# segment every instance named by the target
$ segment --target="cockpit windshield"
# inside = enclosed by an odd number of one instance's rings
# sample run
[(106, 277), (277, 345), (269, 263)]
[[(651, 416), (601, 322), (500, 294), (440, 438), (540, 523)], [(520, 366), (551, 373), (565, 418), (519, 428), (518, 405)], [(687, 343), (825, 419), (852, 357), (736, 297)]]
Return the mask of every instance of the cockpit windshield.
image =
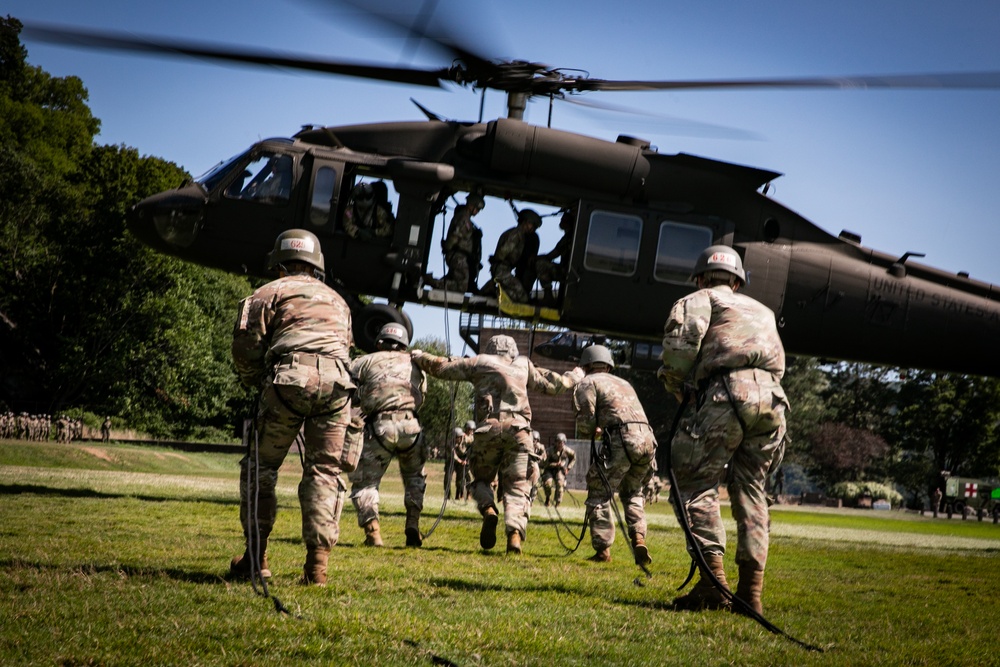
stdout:
[(211, 192), (217, 185), (225, 179), (226, 175), (230, 173), (236, 163), (240, 162), (246, 154), (245, 152), (236, 155), (226, 160), (219, 163), (203, 174), (193, 180), (203, 186), (207, 192)]

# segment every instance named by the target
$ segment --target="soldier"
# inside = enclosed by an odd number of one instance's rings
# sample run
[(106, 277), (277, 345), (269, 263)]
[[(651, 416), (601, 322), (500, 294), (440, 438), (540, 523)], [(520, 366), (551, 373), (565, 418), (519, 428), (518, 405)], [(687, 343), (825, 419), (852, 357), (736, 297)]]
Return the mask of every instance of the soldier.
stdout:
[(534, 446), (531, 435), (531, 410), (527, 396), (528, 389), (555, 395), (572, 388), (582, 376), (582, 370), (576, 369), (561, 375), (535, 366), (528, 358), (520, 356), (514, 339), (505, 335), (495, 335), (486, 343), (483, 354), (471, 358), (453, 359), (413, 351), (414, 358), (420, 367), (433, 376), (452, 381), (464, 380), (473, 383), (477, 426), (470, 456), (473, 479), (471, 493), (483, 518), (480, 539), (481, 548), (488, 550), (495, 546), (498, 514), (491, 483), (500, 472), (508, 553), (519, 554), (526, 532), (533, 481), (530, 477), (530, 456)]
[[(518, 213), (518, 225), (506, 231), (499, 238), (494, 255), (490, 258), (493, 282), (499, 284), (513, 301), (527, 304), (531, 290), (536, 278), (535, 265), (539, 244), (537, 231), (543, 222), (538, 213), (530, 209), (524, 209)], [(492, 293), (490, 288), (484, 288), (484, 293)]]
[(573, 232), (577, 211), (575, 207), (564, 212), (560, 219), (559, 227), (564, 233), (553, 249), (544, 255), (540, 255), (536, 261), (536, 269), (538, 280), (543, 289), (543, 302), (547, 305), (556, 305), (556, 300), (552, 285), (556, 281), (563, 282), (566, 277), (565, 262), (571, 248)]
[(472, 434), (475, 429), (475, 422), (468, 421), (463, 429), (458, 427), (454, 428), (453, 447), (454, 485), (454, 496), (456, 500), (466, 498), (466, 477), (468, 466), (468, 454), (472, 439)]
[[(723, 563), (726, 535), (719, 508), (718, 488), (728, 462), (728, 488), (738, 536), (736, 559), (740, 574), (735, 595), (760, 614), (763, 576), (767, 558), (769, 515), (764, 486), (768, 472), (781, 464), (788, 402), (780, 383), (785, 367), (784, 352), (772, 311), (752, 298), (736, 293), (747, 281), (739, 255), (731, 247), (718, 245), (707, 248), (698, 259), (693, 275), (699, 290), (675, 302), (664, 326), (662, 366), (657, 373), (667, 390), (682, 400), (686, 385), (693, 388), (672, 443), (672, 463), (678, 486), (674, 491), (685, 506), (692, 531), (713, 574), (726, 586)], [(675, 609), (725, 608), (728, 602), (704, 574), (689, 593), (674, 600)]]
[(481, 266), (481, 257), (482, 231), (471, 219), (485, 207), (484, 199), (480, 195), (469, 194), (464, 205), (456, 207), (445, 239), (442, 243), (442, 248), (445, 254), (445, 261), (448, 268), (447, 274), (441, 279), (429, 279), (425, 282), (432, 287), (463, 293), (475, 291), (476, 283)]
[(339, 475), (342, 469), (351, 470), (354, 462), (345, 456), (345, 433), (351, 417), (351, 394), (355, 387), (349, 374), (349, 350), (352, 343), (350, 310), (344, 299), (323, 282), (324, 260), (318, 239), (309, 231), (294, 229), (280, 233), (268, 258), (268, 269), (278, 272), (279, 278), (261, 287), (240, 304), (232, 346), (233, 360), (243, 385), (260, 390), (255, 419), (255, 438), (251, 439), (249, 452), (241, 462), (241, 521), (247, 543), (245, 554), (234, 558), (229, 569), (234, 577), (245, 578), (251, 575), (251, 558), (256, 559), (263, 577), (270, 576), (266, 556), (267, 540), (274, 524), (277, 507), (275, 491), (279, 469), (295, 437), (304, 426), (304, 467), (298, 493), (302, 511), (302, 532), (307, 551), (302, 583), (325, 585), (329, 552), (339, 538), (339, 521), (345, 487)]
[(545, 450), (545, 461), (542, 479), (545, 497), (544, 503), (547, 508), (550, 504), (550, 500), (554, 486), (554, 503), (556, 507), (560, 507), (565, 487), (567, 474), (575, 464), (576, 453), (566, 445), (567, 439), (564, 433), (558, 433), (554, 444), (549, 448)]
[(587, 375), (575, 389), (573, 398), (580, 428), (602, 441), (587, 472), (588, 494), (586, 504), (589, 513), (592, 543), (595, 553), (589, 560), (596, 562), (609, 562), (615, 531), (611, 508), (613, 494), (617, 491), (624, 509), (626, 523), (636, 565), (645, 566), (651, 562), (645, 541), (646, 531), (643, 489), (653, 474), (656, 440), (635, 391), (627, 381), (609, 373), (615, 367), (612, 355), (604, 345), (591, 345), (583, 350), (580, 361)]
[(379, 241), (388, 243), (392, 235), (395, 222), (391, 212), (377, 201), (374, 183), (363, 183), (356, 186), (352, 193), (348, 207), (343, 216), (343, 226), (346, 233), (353, 238), (369, 241)]
[(106, 416), (106, 417), (101, 426), (102, 441), (105, 443), (108, 443), (110, 439), (110, 434), (112, 422), (110, 416)]
[(352, 373), (358, 385), (357, 400), (366, 419), (364, 447), (357, 470), (349, 476), (352, 482), (351, 499), (357, 511), (358, 524), (365, 532), (365, 545), (383, 547), (379, 519), (379, 485), (392, 458), (397, 457), (404, 486), (405, 528), (406, 547), (420, 547), (422, 543), (419, 525), (426, 485), (424, 466), (426, 458), (425, 449), (420, 443), (421, 427), (417, 415), (427, 389), (426, 376), (413, 362), (408, 352), (409, 338), (406, 328), (400, 324), (390, 323), (382, 327), (376, 339), (377, 351), (357, 359), (352, 363)]

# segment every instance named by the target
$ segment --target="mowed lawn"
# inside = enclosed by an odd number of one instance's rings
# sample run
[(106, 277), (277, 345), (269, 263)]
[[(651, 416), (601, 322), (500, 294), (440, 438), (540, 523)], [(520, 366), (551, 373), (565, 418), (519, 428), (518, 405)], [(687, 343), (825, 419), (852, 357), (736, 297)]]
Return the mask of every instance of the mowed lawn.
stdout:
[[(1000, 592), (1000, 525), (891, 512), (773, 509), (771, 553), (764, 592), (765, 616), (778, 627), (824, 652), (811, 652), (745, 618), (724, 612), (674, 612), (667, 608), (689, 569), (683, 538), (665, 498), (648, 508), (652, 579), (632, 565), (626, 544), (619, 538), (610, 564), (590, 564), (589, 534), (574, 554), (583, 516), (583, 492), (573, 491), (557, 516), (536, 504), (522, 557), (506, 557), (502, 546), (487, 554), (478, 549), (479, 517), (473, 505), (452, 501), (422, 549), (404, 549), (402, 491), (395, 465), (382, 484), (383, 549), (367, 549), (348, 498), (342, 519), (340, 543), (331, 554), (330, 584), (324, 588), (298, 586), (304, 554), (296, 489), (302, 468), (291, 454), (279, 481), (279, 518), (269, 550), (272, 593), (291, 614), (280, 613), (248, 584), (225, 581), (229, 559), (242, 550), (238, 498), (238, 456), (130, 446), (32, 444), (0, 440), (0, 664), (7, 665), (715, 665), (987, 665), (1000, 663), (996, 601)], [(429, 463), (423, 530), (429, 531), (442, 505), (443, 466)], [(730, 580), (737, 579), (731, 553), (726, 558)]]

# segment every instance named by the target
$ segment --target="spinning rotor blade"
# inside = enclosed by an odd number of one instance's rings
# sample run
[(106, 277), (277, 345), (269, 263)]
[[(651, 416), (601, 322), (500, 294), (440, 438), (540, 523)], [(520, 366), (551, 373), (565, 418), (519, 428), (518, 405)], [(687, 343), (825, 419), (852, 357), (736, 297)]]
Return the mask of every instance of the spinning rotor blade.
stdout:
[(1000, 89), (1000, 71), (985, 71), (981, 72), (864, 76), (755, 79), (670, 81), (640, 81), (589, 79), (567, 79), (562, 83), (565, 90), (582, 91), (702, 90), (723, 89), (806, 88), (863, 89)]
[(34, 25), (25, 25), (22, 32), (27, 38), (63, 46), (76, 46), (88, 48), (147, 53), (155, 55), (205, 58), (227, 62), (283, 68), (434, 87), (440, 87), (442, 81), (456, 80), (451, 69), (428, 70), (404, 67), (391, 67), (342, 61), (322, 60), (272, 52), (222, 48), (195, 42), (164, 40), (133, 36), (116, 33)]

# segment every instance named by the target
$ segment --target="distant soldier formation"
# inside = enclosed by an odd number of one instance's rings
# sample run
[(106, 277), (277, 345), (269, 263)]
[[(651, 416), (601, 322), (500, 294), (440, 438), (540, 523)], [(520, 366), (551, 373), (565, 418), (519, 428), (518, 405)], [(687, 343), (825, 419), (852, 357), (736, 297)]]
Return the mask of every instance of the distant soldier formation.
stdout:
[[(482, 519), (478, 544), (485, 552), (495, 548), (501, 523), (508, 556), (522, 554), (533, 504), (541, 488), (545, 505), (559, 507), (575, 454), (560, 432), (548, 448), (532, 425), (531, 392), (571, 395), (578, 430), (594, 442), (588, 472), (585, 522), (590, 529), (594, 563), (608, 563), (615, 538), (615, 494), (620, 499), (631, 557), (643, 569), (653, 561), (646, 543), (645, 505), (657, 501), (664, 484), (659, 474), (675, 472), (682, 524), (690, 526), (688, 548), (708, 565), (690, 592), (671, 602), (676, 610), (729, 608), (731, 596), (722, 566), (727, 536), (719, 514), (718, 490), (726, 464), (731, 465), (729, 488), (736, 524), (739, 579), (735, 594), (746, 610), (760, 613), (769, 524), (764, 485), (768, 471), (779, 468), (783, 452), (787, 401), (780, 386), (785, 357), (770, 309), (738, 292), (746, 280), (739, 255), (729, 246), (711, 246), (699, 258), (692, 277), (699, 289), (676, 303), (665, 321), (660, 381), (683, 405), (679, 430), (672, 434), (670, 471), (657, 471), (655, 432), (630, 382), (617, 375), (611, 350), (600, 344), (584, 348), (578, 367), (561, 374), (535, 365), (508, 335), (493, 335), (476, 356), (456, 359), (409, 348), (410, 334), (400, 323), (383, 326), (376, 339), (377, 351), (351, 361), (348, 353), (353, 343), (351, 313), (341, 296), (325, 284), (321, 243), (311, 232), (295, 229), (279, 234), (267, 263), (279, 276), (240, 303), (231, 350), (242, 383), (260, 391), (251, 447), (241, 466), (241, 520), (246, 550), (231, 560), (230, 573), (234, 578), (270, 577), (266, 551), (277, 508), (275, 489), (279, 468), (296, 438), (304, 450), (299, 496), (306, 556), (302, 584), (324, 585), (332, 547), (338, 543), (347, 478), (366, 547), (383, 548), (378, 487), (393, 458), (404, 484), (405, 546), (420, 549), (425, 538), (419, 522), (424, 500), (427, 451), (419, 417), (429, 377), (473, 384), (474, 419), (451, 432), (441, 454), (447, 459), (445, 491), (475, 503)], [(518, 214), (518, 227), (505, 232), (491, 261), (494, 279), (516, 300), (523, 299), (535, 278), (539, 214), (527, 209)], [(477, 231), (471, 220), (483, 204), (472, 197), (457, 213), (444, 248), (449, 254), (449, 273), (437, 286), (462, 291), (478, 261), (468, 241)], [(356, 194), (359, 211), (372, 211), (369, 191)], [(571, 228), (572, 215), (565, 216), (564, 232)]]
[(84, 425), (82, 420), (64, 415), (53, 416), (48, 414), (30, 414), (26, 412), (16, 413), (8, 411), (0, 415), (0, 438), (42, 442), (54, 439), (58, 442), (65, 443), (83, 439), (83, 433)]

